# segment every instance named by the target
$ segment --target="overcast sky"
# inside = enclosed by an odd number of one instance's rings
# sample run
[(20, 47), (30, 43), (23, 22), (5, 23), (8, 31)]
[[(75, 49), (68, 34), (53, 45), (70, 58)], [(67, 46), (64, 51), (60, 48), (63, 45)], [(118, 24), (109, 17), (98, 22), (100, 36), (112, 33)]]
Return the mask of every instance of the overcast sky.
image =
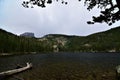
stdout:
[(75, 35), (84, 36), (98, 32), (107, 30), (109, 29), (120, 25), (120, 22), (118, 22), (115, 24), (111, 26), (107, 26), (109, 25), (102, 23), (104, 24), (99, 24), (89, 25), (86, 23), (87, 21), (92, 20), (92, 15), (99, 15), (99, 10), (95, 9), (89, 12), (86, 8), (82, 2), (78, 2), (78, 0), (70, 0), (73, 2), (69, 2), (68, 5), (63, 5), (59, 3), (55, 2), (53, 4), (49, 5), (48, 4), (46, 8), (34, 7), (36, 8), (31, 8), (25, 9), (27, 8), (22, 7), (22, 0), (0, 0), (0, 28), (18, 35), (25, 32), (31, 32), (35, 33), (35, 36), (38, 37), (45, 36), (43, 35), (50, 34), (60, 34)]

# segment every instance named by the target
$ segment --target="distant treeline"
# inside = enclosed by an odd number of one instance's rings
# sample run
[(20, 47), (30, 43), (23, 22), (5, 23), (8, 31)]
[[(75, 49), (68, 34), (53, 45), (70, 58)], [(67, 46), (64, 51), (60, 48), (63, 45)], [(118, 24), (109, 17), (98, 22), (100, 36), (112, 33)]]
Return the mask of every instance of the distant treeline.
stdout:
[(50, 34), (45, 36), (41, 38), (36, 38), (28, 37), (18, 36), (1, 29), (0, 30), (0, 53), (21, 53), (38, 52), (120, 52), (120, 27), (118, 27), (104, 32), (93, 34), (85, 37), (75, 36), (71, 36), (55, 34)]
[(29, 52), (37, 52), (35, 51), (40, 52), (50, 51), (51, 49), (47, 46), (49, 45), (46, 45), (40, 42), (39, 41), (37, 38), (32, 38), (31, 36), (31, 38), (19, 36), (13, 34), (5, 31), (1, 29), (0, 30), (0, 53), (14, 53)]

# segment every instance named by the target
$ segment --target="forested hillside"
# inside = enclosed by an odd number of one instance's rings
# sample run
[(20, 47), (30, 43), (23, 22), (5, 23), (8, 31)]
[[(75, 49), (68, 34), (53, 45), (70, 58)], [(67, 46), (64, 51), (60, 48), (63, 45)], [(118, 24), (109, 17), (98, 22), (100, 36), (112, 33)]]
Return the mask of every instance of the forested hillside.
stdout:
[(0, 29), (0, 53), (14, 53), (18, 54), (25, 53), (47, 52), (120, 52), (120, 34), (119, 36), (120, 31), (120, 27), (118, 27), (107, 31), (90, 35), (85, 37), (76, 36), (72, 36), (57, 34), (51, 34), (45, 35), (45, 36), (41, 38), (25, 37), (15, 35), (4, 30)]
[[(74, 38), (71, 40), (69, 44), (71, 45), (68, 47), (72, 49), (70, 49), (71, 51), (74, 50), (82, 52), (120, 52), (120, 34), (119, 36), (120, 31), (120, 27), (116, 27), (118, 28), (114, 28), (110, 30), (104, 32), (93, 34), (85, 37), (79, 38), (74, 39), (76, 38)], [(72, 48), (73, 47), (75, 48)]]
[(36, 38), (29, 38), (15, 35), (4, 30), (0, 29), (0, 53), (19, 53), (17, 54), (25, 52), (23, 53), (34, 52), (36, 51), (39, 52), (44, 51), (42, 52), (47, 51), (47, 47), (46, 46), (42, 46), (43, 44), (39, 42)]

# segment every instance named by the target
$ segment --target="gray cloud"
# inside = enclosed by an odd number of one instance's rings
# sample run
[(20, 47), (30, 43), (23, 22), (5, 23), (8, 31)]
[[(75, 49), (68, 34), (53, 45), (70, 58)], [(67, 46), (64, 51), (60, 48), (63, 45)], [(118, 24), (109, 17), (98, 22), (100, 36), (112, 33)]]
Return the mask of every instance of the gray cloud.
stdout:
[[(102, 24), (88, 25), (86, 22), (91, 19), (92, 15), (97, 15), (99, 14), (99, 10), (95, 9), (94, 10), (90, 12), (86, 10), (86, 6), (85, 8), (82, 3), (77, 2), (77, 1), (73, 0), (73, 2), (68, 4), (69, 5), (63, 5), (59, 3), (54, 3), (51, 5), (47, 5), (47, 7), (42, 9), (43, 8), (34, 7), (36, 8), (30, 9), (23, 8), (21, 4), (22, 0), (21, 1), (13, 0), (12, 1), (8, 0), (4, 0), (4, 2), (1, 8), (0, 8), (2, 12), (0, 12), (0, 24), (1, 28), (2, 28), (8, 31), (12, 32), (16, 34), (20, 34), (26, 32), (34, 32), (36, 36), (40, 36), (38, 37), (48, 34), (63, 34), (74, 35), (78, 35), (82, 36), (91, 34), (96, 32), (103, 31), (109, 29), (114, 26), (108, 27), (106, 24)], [(113, 25), (115, 26), (117, 25)]]

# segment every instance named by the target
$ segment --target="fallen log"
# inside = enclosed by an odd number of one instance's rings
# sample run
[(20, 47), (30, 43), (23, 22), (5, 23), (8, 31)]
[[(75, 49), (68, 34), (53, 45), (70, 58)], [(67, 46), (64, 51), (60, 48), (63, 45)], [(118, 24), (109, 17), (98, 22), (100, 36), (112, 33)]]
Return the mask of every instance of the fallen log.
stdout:
[(120, 66), (119, 64), (116, 68), (116, 80), (120, 80)]
[(0, 77), (4, 76), (8, 76), (18, 73), (22, 72), (31, 68), (32, 68), (32, 64), (31, 63), (27, 63), (27, 66), (17, 69), (10, 70), (6, 71), (0, 73)]

